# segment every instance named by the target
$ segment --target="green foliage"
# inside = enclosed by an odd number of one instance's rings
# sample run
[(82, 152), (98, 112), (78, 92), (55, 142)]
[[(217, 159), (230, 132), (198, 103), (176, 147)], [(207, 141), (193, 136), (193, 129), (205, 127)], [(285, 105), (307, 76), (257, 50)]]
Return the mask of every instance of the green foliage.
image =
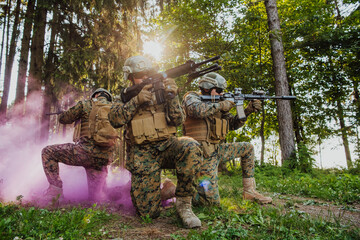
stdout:
[(334, 201), (340, 204), (345, 204), (349, 203), (360, 202), (360, 176), (347, 173), (343, 171), (335, 172), (327, 172), (323, 170), (313, 169), (312, 173), (302, 173), (297, 170), (291, 171), (285, 168), (277, 167), (268, 165), (256, 169), (256, 177), (258, 181), (258, 186), (268, 191), (269, 191), (281, 194), (288, 194), (302, 196), (313, 197), (325, 200)]
[(94, 208), (83, 209), (79, 208), (51, 210), (32, 207), (26, 207), (19, 205), (11, 204), (7, 205), (0, 202), (0, 239), (16, 239), (17, 236), (20, 239), (54, 239), (58, 238), (65, 239), (75, 239), (94, 238), (104, 236), (108, 233), (101, 227), (112, 217), (104, 211)]
[(144, 216), (141, 216), (142, 222), (142, 224), (148, 224), (152, 223), (152, 218), (148, 215)]
[(285, 162), (284, 167), (291, 169), (296, 169), (300, 171), (300, 172), (307, 173), (311, 172), (313, 167), (315, 163), (315, 159), (313, 158), (313, 154), (304, 143), (300, 143), (297, 150), (289, 160)]

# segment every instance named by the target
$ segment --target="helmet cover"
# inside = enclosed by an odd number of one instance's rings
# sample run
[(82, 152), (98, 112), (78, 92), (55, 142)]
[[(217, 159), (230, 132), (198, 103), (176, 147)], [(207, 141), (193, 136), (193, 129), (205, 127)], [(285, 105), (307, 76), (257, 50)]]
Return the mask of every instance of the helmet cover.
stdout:
[(199, 82), (199, 87), (205, 89), (220, 88), (224, 90), (227, 86), (227, 83), (224, 77), (223, 78), (220, 74), (213, 72), (209, 72), (211, 73), (208, 73), (203, 76), (202, 77)]
[(128, 80), (129, 75), (133, 73), (137, 73), (140, 72), (153, 70), (153, 68), (154, 68), (152, 63), (148, 58), (141, 56), (132, 56), (125, 61), (123, 69), (123, 75), (125, 80)]

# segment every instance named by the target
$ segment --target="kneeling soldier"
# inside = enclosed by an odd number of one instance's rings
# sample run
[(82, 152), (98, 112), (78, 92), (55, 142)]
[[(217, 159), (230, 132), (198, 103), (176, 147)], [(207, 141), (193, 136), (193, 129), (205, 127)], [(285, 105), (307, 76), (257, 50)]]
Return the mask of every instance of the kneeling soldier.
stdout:
[[(161, 180), (161, 169), (168, 168), (176, 169), (177, 180), (177, 185), (175, 193), (176, 197), (176, 206), (177, 212), (187, 228), (201, 227), (201, 222), (192, 211), (192, 197), (196, 191), (194, 187), (194, 183), (195, 177), (199, 170), (202, 159), (202, 155), (198, 142), (188, 137), (176, 137), (176, 126), (182, 125), (185, 119), (185, 114), (179, 102), (177, 94), (177, 85), (173, 79), (164, 79), (165, 94), (172, 94), (173, 98), (169, 98), (161, 105), (154, 104), (152, 89), (152, 85), (146, 85), (139, 94), (127, 102), (114, 103), (109, 114), (109, 119), (112, 125), (116, 128), (126, 126), (126, 138), (128, 149), (126, 167), (132, 173), (131, 186), (131, 193), (132, 201), (138, 213), (142, 216), (149, 216), (153, 218), (159, 217), (161, 202), (160, 186)], [(145, 79), (155, 72), (151, 62), (146, 58), (142, 56), (133, 56), (126, 60), (124, 65), (124, 79), (131, 81), (133, 85), (139, 84)]]
[[(185, 135), (192, 137), (200, 143), (204, 153), (204, 157), (199, 176), (200, 183), (197, 187), (198, 191), (194, 198), (195, 202), (201, 204), (213, 204), (218, 205), (220, 201), (218, 186), (218, 168), (220, 161), (226, 162), (236, 158), (241, 158), (241, 162), (243, 182), (243, 199), (255, 200), (261, 203), (271, 203), (273, 199), (262, 195), (255, 190), (254, 167), (254, 148), (252, 144), (245, 142), (223, 143), (229, 130), (235, 130), (243, 126), (245, 121), (240, 121), (237, 116), (232, 115), (229, 111), (234, 106), (233, 102), (227, 100), (216, 103), (214, 102), (202, 102), (200, 96), (203, 95), (221, 95), (227, 84), (225, 79), (219, 74), (213, 72), (205, 75), (200, 79), (199, 84), (201, 93), (191, 92), (187, 93), (184, 97), (183, 106), (187, 115), (184, 125)], [(245, 111), (246, 116), (261, 109), (261, 102), (258, 100), (252, 100), (249, 104)]]

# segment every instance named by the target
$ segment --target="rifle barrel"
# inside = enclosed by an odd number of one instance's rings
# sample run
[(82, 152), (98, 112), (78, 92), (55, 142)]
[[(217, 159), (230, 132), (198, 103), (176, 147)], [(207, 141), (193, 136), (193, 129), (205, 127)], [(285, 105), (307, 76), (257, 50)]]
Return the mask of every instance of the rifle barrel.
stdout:
[[(243, 98), (246, 100), (253, 100), (257, 99), (261, 100), (272, 99), (289, 100), (295, 100), (296, 98), (296, 96), (274, 96), (260, 95), (244, 94), (243, 93)], [(235, 100), (236, 98), (238, 96), (235, 96)]]
[(196, 64), (195, 63), (196, 67), (196, 68), (207, 63), (220, 59), (220, 58), (219, 54), (218, 56), (213, 57), (203, 61)]

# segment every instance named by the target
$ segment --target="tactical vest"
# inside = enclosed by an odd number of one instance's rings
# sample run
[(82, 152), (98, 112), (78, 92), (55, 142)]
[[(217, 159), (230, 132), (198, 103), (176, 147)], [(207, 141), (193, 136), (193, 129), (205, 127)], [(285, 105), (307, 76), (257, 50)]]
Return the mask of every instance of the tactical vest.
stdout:
[(176, 127), (168, 125), (167, 121), (167, 117), (165, 111), (165, 104), (159, 105), (152, 105), (143, 107), (139, 109), (127, 127), (129, 131), (129, 136), (132, 143), (139, 144), (144, 144), (158, 141), (167, 139), (171, 136), (175, 135), (176, 131)]
[[(73, 141), (75, 142), (79, 141), (79, 139), (83, 137), (87, 137), (89, 138), (91, 137), (89, 125), (89, 116), (85, 117), (87, 118), (81, 118), (81, 122), (80, 120), (75, 122), (73, 137)], [(90, 113), (91, 109), (91, 102), (89, 101), (83, 101), (83, 111)]]
[(194, 118), (187, 116), (184, 125), (185, 131), (185, 135), (193, 138), (198, 141), (205, 141), (211, 143), (218, 143), (222, 140), (224, 140), (228, 131), (229, 125), (227, 120), (221, 118), (221, 112), (217, 113), (204, 119)]

